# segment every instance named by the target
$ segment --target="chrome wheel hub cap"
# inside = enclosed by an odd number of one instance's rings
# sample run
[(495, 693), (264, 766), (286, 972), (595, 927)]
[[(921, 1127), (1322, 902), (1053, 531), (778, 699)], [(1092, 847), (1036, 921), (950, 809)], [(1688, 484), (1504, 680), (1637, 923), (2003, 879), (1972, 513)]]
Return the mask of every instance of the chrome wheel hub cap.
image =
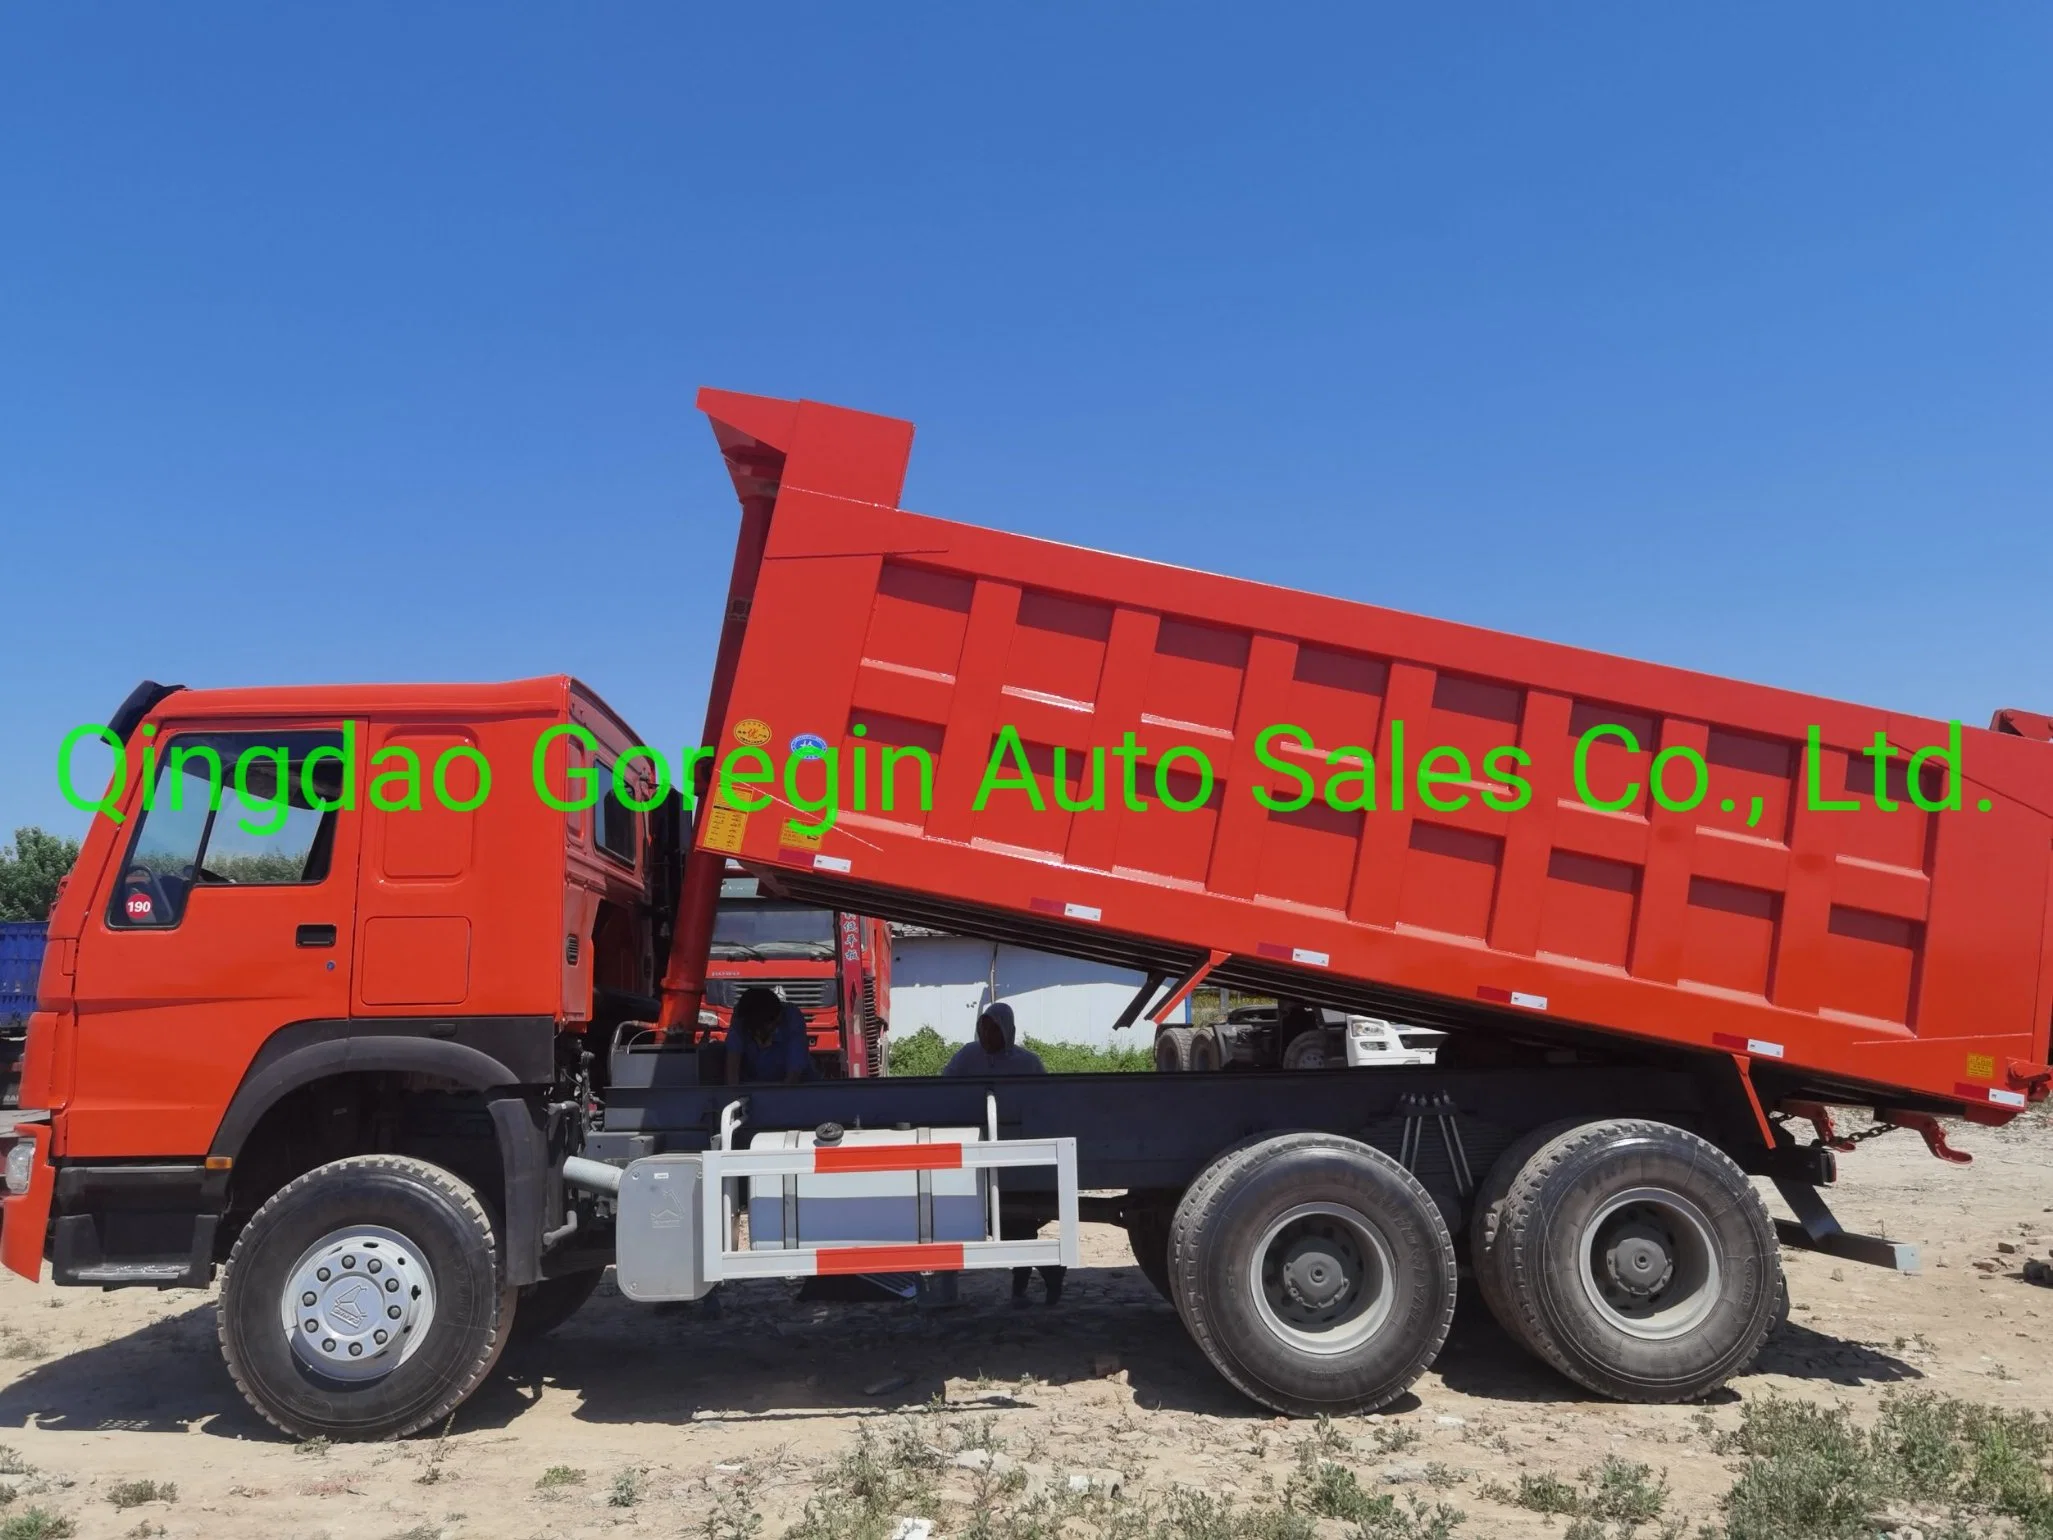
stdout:
[(332, 1232), (309, 1248), (290, 1271), (280, 1302), (280, 1322), (299, 1362), (328, 1378), (354, 1382), (380, 1379), (402, 1363), (424, 1342), (436, 1308), (433, 1276), (420, 1252), (404, 1236), (382, 1227), (360, 1226)]

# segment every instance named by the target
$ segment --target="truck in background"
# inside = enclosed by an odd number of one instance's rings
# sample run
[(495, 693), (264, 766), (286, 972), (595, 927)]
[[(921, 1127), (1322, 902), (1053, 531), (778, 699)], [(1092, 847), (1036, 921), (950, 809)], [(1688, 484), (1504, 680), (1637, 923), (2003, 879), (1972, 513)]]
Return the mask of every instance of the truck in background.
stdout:
[(46, 947), (47, 922), (0, 921), (0, 1106), (15, 1107), (17, 1100), (21, 1058), (30, 1020), (36, 1009), (38, 980)]
[(892, 938), (884, 921), (775, 896), (737, 864), (730, 862), (721, 883), (720, 903), (709, 951), (706, 989), (698, 1023), (701, 1032), (723, 1040), (739, 993), (750, 987), (769, 987), (804, 1014), (815, 1067), (827, 1078), (871, 1078), (887, 1073)]

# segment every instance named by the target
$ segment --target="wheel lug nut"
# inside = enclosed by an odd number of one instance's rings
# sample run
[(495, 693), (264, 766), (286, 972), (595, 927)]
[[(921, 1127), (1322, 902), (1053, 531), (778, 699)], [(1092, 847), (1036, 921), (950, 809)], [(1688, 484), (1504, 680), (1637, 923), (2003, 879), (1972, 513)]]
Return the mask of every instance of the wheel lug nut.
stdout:
[(396, 1305), (388, 1306), (388, 1318), (396, 1320), (400, 1318), (402, 1314), (401, 1308)]
[(313, 1333), (319, 1331), (319, 1324), (317, 1320), (310, 1319), (305, 1322), (305, 1326), (308, 1332)]
[(374, 1332), (374, 1341), (381, 1346), (389, 1340), (389, 1333), (383, 1329), (379, 1329)]
[(345, 1255), (342, 1259), (342, 1265), (346, 1270), (355, 1267), (356, 1259), (354, 1255)]
[(397, 1292), (400, 1286), (399, 1280), (395, 1277), (391, 1277), (386, 1279), (385, 1286), (387, 1292)]
[(315, 1305), (317, 1301), (317, 1295), (312, 1291), (306, 1291), (302, 1297), (302, 1304), (306, 1307), (311, 1307)]
[(323, 1267), (317, 1270), (317, 1278), (321, 1281), (329, 1281), (333, 1275), (327, 1267)]
[(322, 1340), (322, 1351), (331, 1353), (336, 1349), (336, 1342), (331, 1338)]
[(352, 1342), (349, 1346), (348, 1352), (352, 1357), (361, 1356), (363, 1349), (361, 1342)]
[(370, 1259), (367, 1264), (367, 1269), (370, 1273), (375, 1274), (379, 1273), (382, 1269), (382, 1264), (376, 1259)]

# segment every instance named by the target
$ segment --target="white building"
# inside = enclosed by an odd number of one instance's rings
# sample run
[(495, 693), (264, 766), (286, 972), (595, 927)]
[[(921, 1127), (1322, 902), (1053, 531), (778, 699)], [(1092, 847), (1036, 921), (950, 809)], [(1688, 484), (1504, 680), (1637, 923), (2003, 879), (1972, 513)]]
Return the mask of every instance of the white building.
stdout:
[[(1153, 1039), (1152, 1025), (1144, 1018), (1116, 1034), (1111, 1029), (1145, 979), (1142, 973), (1005, 944), (894, 926), (890, 1022), (893, 1038), (900, 1041), (927, 1026), (954, 1044), (972, 1039), (978, 1014), (991, 1000), (1003, 1000), (1013, 1006), (1020, 1038), (1103, 1047), (1148, 1047)], [(1174, 1021), (1188, 1021), (1188, 1001), (1173, 1014)]]

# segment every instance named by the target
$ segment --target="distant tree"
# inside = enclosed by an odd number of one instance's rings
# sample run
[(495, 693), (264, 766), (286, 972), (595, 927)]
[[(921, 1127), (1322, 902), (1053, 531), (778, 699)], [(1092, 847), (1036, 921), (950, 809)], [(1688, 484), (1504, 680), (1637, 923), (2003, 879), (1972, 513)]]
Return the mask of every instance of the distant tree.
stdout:
[(0, 846), (0, 921), (46, 920), (62, 880), (71, 869), (79, 854), (80, 842), (52, 835), (34, 826), (16, 829), (13, 846)]

